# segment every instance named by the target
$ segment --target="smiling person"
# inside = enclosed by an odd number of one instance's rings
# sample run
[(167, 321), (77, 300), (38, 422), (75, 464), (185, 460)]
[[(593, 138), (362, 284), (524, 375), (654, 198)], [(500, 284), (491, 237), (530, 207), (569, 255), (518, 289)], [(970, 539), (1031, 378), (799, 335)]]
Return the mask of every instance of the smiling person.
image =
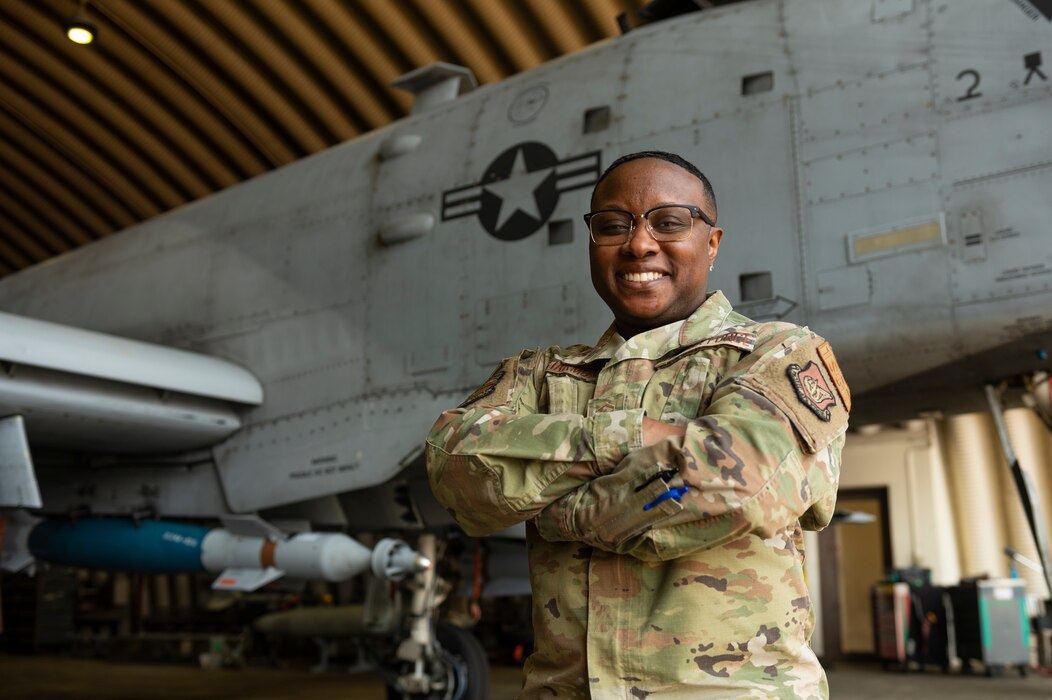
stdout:
[(827, 698), (826, 677), (809, 644), (814, 618), (804, 574), (803, 530), (821, 530), (832, 516), (851, 396), (828, 343), (810, 330), (787, 323), (757, 323), (733, 311), (724, 294), (706, 290), (723, 235), (710, 182), (694, 165), (674, 154), (648, 150), (615, 160), (596, 183), (589, 215), (591, 282), (615, 317), (596, 345), (526, 350), (506, 360), (462, 405), (441, 415), (427, 438), (428, 473), (434, 493), (469, 534), (482, 536), (526, 520), (536, 645), (526, 664), (522, 698)]

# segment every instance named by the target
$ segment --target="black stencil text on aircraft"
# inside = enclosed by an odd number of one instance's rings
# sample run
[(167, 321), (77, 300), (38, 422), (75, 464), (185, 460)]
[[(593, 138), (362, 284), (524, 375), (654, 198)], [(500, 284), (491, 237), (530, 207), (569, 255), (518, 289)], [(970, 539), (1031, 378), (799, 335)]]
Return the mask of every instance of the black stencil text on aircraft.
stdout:
[(969, 76), (973, 81), (968, 85), (966, 92), (961, 96), (957, 98), (958, 102), (974, 99), (982, 96), (982, 92), (976, 92), (981, 81), (980, 74), (975, 69), (967, 69), (961, 71), (955, 78), (959, 81)]
[(1042, 60), (1041, 52), (1038, 51), (1024, 55), (1024, 66), (1028, 72), (1022, 85), (1028, 85), (1035, 75), (1045, 82), (1047, 78), (1041, 70)]

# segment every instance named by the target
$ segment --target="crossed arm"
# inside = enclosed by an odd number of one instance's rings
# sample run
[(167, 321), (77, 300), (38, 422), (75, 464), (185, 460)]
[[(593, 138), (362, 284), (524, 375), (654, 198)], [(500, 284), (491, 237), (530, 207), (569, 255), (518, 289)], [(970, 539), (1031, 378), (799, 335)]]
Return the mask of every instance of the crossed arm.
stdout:
[[(512, 368), (518, 384), (491, 404), (446, 411), (428, 437), (428, 468), (433, 491), (470, 535), (484, 535), (533, 517), (541, 535), (551, 541), (577, 541), (644, 559), (669, 559), (714, 546), (752, 531), (768, 535), (800, 519), (806, 527), (823, 527), (833, 512), (842, 430), (808, 449), (785, 412), (762, 394), (762, 385), (748, 380), (746, 369), (721, 381), (705, 413), (685, 426), (672, 426), (643, 416), (641, 408), (594, 415), (536, 413), (537, 388), (543, 380), (543, 363), (530, 367), (520, 361)], [(683, 486), (689, 487), (679, 500), (660, 496)]]
[(536, 516), (544, 507), (600, 475), (611, 472), (623, 458), (643, 445), (643, 409), (613, 411), (587, 416), (571, 413), (538, 413), (546, 363), (541, 353), (525, 352), (518, 357), (505, 360), (493, 375), (500, 378), (491, 391), (474, 403), (443, 412), (428, 435), (426, 448), (428, 473), (432, 491), (468, 534), (482, 536)]
[[(685, 434), (685, 427), (672, 426), (643, 416), (641, 411), (620, 411), (603, 415), (601, 420), (591, 420), (576, 414), (513, 414), (497, 407), (466, 412), (456, 409), (443, 413), (432, 429), (427, 442), (428, 473), (433, 492), (469, 535), (484, 536), (535, 516), (549, 505), (614, 468), (631, 450), (653, 444), (664, 437)], [(603, 433), (622, 433), (627, 439), (622, 445), (603, 440)]]

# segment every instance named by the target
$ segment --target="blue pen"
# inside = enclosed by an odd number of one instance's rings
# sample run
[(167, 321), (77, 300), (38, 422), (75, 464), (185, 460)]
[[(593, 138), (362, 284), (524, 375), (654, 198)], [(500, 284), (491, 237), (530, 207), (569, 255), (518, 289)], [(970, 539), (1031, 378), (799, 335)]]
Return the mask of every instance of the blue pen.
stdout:
[(651, 502), (643, 506), (643, 510), (646, 511), (651, 509), (666, 500), (671, 499), (680, 500), (683, 494), (689, 490), (689, 485), (683, 485), (683, 486), (671, 489), (661, 494)]

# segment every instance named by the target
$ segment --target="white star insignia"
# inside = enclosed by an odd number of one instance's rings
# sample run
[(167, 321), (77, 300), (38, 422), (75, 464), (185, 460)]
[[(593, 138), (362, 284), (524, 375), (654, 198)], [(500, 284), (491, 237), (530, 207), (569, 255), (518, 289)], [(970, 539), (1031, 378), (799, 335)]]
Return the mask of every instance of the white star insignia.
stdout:
[(551, 169), (547, 168), (531, 172), (527, 171), (522, 148), (518, 148), (512, 168), (506, 179), (496, 182), (484, 184), (483, 189), (492, 193), (500, 199), (496, 226), (494, 230), (499, 231), (515, 212), (520, 211), (537, 221), (541, 221), (542, 217), (537, 206), (535, 191), (541, 182), (547, 178)]

